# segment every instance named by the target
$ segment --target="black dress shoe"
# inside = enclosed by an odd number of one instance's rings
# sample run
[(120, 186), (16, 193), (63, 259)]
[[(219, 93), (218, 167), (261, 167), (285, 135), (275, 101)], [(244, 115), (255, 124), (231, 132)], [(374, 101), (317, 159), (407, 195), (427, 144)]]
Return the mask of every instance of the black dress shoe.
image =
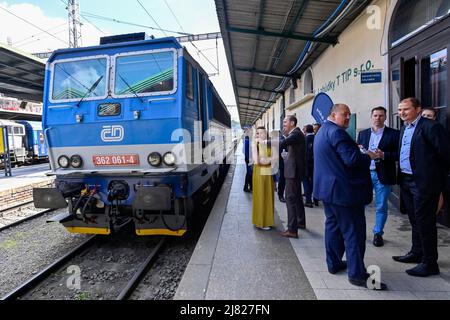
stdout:
[(307, 202), (305, 203), (304, 204), (305, 207), (313, 208), (313, 203), (311, 202)]
[(314, 199), (314, 204), (315, 206), (319, 206), (319, 201), (315, 200)]
[(395, 261), (403, 263), (421, 263), (422, 259), (422, 258), (410, 252), (403, 256), (394, 256), (392, 257)]
[(251, 191), (247, 188), (244, 188), (243, 191), (245, 192), (249, 192)]
[(374, 234), (373, 242), (374, 246), (379, 247), (383, 246), (384, 245), (384, 241), (383, 240), (382, 235), (377, 233), (378, 234)]
[(368, 280), (369, 276), (367, 273), (367, 277), (362, 279), (355, 279), (349, 278), (349, 282), (355, 286), (364, 287), (371, 290), (387, 290), (387, 285), (381, 282), (379, 283), (370, 283), (370, 280), (368, 284), (367, 278)]
[(341, 261), (338, 265), (337, 267), (330, 269), (330, 268), (328, 269), (329, 273), (334, 274), (335, 274), (340, 271), (346, 270), (347, 268), (347, 262), (345, 261)]
[(412, 276), (421, 277), (426, 277), (432, 275), (438, 275), (440, 272), (437, 262), (436, 264), (430, 264), (420, 263), (415, 267), (406, 271), (407, 274)]
[(279, 201), (285, 203), (286, 201), (284, 197), (279, 197)]

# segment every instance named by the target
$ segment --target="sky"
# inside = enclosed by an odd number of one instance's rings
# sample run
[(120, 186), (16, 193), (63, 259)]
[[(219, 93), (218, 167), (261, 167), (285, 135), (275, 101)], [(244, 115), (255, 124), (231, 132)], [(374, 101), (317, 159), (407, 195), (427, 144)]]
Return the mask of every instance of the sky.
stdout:
[[(144, 26), (194, 34), (213, 32), (220, 32), (214, 0), (79, 0), (82, 26), (82, 46), (98, 45), (100, 36), (138, 32), (145, 32), (156, 37), (173, 36), (180, 36), (180, 34), (152, 29)], [(67, 48), (69, 43), (68, 20), (68, 13), (66, 7), (67, 0), (0, 0), (0, 43), (11, 43), (14, 48), (30, 53), (51, 51), (60, 48)], [(209, 74), (220, 73), (210, 78), (226, 105), (236, 105), (222, 40), (218, 39), (218, 51), (216, 51), (216, 40), (199, 41), (194, 43), (203, 55), (190, 43), (182, 43)], [(121, 21), (142, 25), (134, 26), (112, 21), (106, 21), (92, 15), (100, 16)], [(237, 108), (230, 108), (233, 118), (237, 117)], [(217, 52), (219, 61), (217, 65)]]

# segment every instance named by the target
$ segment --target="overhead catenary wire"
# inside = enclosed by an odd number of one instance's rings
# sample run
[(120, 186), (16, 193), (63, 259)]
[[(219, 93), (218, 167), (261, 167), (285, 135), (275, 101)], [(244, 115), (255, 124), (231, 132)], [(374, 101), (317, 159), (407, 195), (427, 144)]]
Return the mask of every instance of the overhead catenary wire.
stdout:
[(107, 34), (96, 25), (87, 18), (82, 14), (80, 14), (81, 18), (83, 18), (85, 20), (91, 25), (95, 28), (100, 32), (104, 34)]
[[(96, 25), (87, 18), (82, 14), (79, 15), (86, 21), (100, 32), (104, 34), (107, 34), (102, 30)], [(60, 0), (66, 7), (67, 10), (68, 4), (66, 1), (62, 0)]]
[[(42, 38), (49, 37), (46, 35), (44, 35), (40, 37), (20, 44), (14, 44), (14, 47), (18, 48), (21, 47), (28, 45), (37, 41), (40, 41), (44, 39)], [(60, 33), (68, 31), (68, 29), (67, 27), (62, 30), (55, 32), (52, 33), (54, 34), (60, 34)]]
[(91, 18), (107, 21), (123, 24), (131, 25), (149, 29), (163, 31), (171, 33), (179, 34), (187, 36), (191, 35), (193, 34), (183, 32), (164, 29), (162, 29), (146, 25), (138, 24), (130, 22), (107, 17), (87, 12), (83, 11), (80, 13)]
[[(200, 54), (210, 63), (219, 75), (219, 70), (218, 53), (218, 49), (217, 37), (216, 39), (217, 64), (217, 68), (208, 58), (193, 42), (194, 41), (189, 41), (191, 44), (197, 51)], [(164, 2), (168, 8), (174, 18), (181, 29), (183, 31), (185, 31), (177, 17), (172, 9), (166, 0), (164, 0)], [(136, 0), (138, 1), (140, 0)]]
[[(21, 42), (27, 41), (31, 39), (44, 33), (46, 33), (42, 31), (34, 34), (32, 34), (32, 35), (22, 39), (15, 41), (14, 44), (15, 46), (19, 44)], [(49, 31), (60, 28), (62, 26), (66, 26), (67, 22), (66, 24), (65, 22), (57, 26), (52, 27), (46, 30), (46, 31), (50, 32)]]
[(19, 16), (12, 12), (0, 5), (0, 9), (1, 9), (12, 15), (30, 25), (48, 34), (59, 41), (63, 42), (64, 44), (69, 45), (69, 43), (65, 41), (58, 37), (57, 37), (53, 34), (52, 34), (38, 26), (23, 18)]
[(147, 10), (140, 1), (141, 0), (137, 0), (137, 1), (142, 8), (146, 13), (152, 20), (163, 33), (166, 37), (167, 35), (167, 34), (161, 27), (153, 17)]

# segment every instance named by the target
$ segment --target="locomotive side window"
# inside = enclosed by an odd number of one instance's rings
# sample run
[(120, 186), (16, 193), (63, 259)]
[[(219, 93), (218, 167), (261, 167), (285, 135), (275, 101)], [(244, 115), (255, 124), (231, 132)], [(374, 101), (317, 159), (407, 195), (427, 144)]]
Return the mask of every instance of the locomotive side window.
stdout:
[(77, 60), (65, 62), (59, 62), (54, 64), (52, 95), (51, 94), (53, 100), (76, 101), (86, 96), (84, 100), (99, 98), (106, 95), (107, 71), (107, 58), (99, 58), (97, 59), (91, 59)]
[(193, 68), (191, 64), (187, 62), (186, 63), (186, 97), (191, 100), (195, 99), (194, 98), (194, 92), (193, 73)]
[(24, 135), (24, 131), (22, 127), (13, 127), (13, 131), (15, 135)]
[(166, 51), (162, 52), (156, 52), (150, 53), (118, 56), (115, 63), (115, 71), (114, 94), (118, 96), (125, 96), (137, 94), (147, 95), (150, 93), (168, 93), (174, 90), (174, 53), (171, 51)]

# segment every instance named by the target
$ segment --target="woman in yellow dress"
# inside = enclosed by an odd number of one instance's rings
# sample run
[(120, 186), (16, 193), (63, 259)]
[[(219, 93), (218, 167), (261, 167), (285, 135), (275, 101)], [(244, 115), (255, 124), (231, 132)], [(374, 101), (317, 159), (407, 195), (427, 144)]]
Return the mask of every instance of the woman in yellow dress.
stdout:
[(272, 175), (272, 156), (271, 143), (267, 141), (267, 132), (265, 127), (258, 127), (256, 131), (254, 142), (252, 146), (253, 163), (253, 179), (252, 177), (253, 190), (252, 223), (258, 228), (264, 230), (270, 230), (270, 228), (274, 226), (274, 183)]

